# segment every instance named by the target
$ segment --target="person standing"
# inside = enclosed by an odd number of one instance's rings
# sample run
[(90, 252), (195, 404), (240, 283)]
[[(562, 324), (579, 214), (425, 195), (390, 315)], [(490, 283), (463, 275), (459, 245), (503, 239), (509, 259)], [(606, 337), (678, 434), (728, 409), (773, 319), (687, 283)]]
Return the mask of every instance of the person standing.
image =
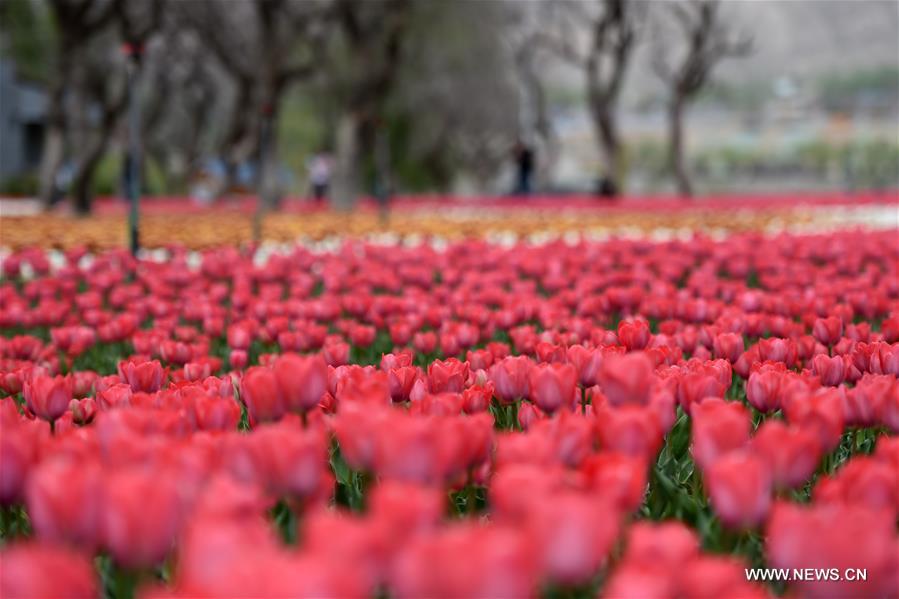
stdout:
[(515, 195), (520, 195), (524, 196), (529, 195), (532, 191), (532, 183), (535, 164), (535, 160), (534, 149), (520, 139), (515, 145), (514, 156), (516, 162), (517, 176), (515, 191)]
[(327, 198), (329, 188), (332, 174), (332, 162), (331, 158), (328, 154), (321, 152), (313, 156), (309, 161), (307, 165), (308, 175), (314, 201), (318, 204), (323, 203)]

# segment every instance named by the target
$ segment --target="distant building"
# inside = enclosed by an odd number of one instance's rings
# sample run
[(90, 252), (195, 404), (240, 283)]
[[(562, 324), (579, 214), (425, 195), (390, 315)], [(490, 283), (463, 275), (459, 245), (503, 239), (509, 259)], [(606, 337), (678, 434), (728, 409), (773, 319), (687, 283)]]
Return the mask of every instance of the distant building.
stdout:
[(39, 86), (18, 79), (14, 64), (7, 60), (0, 60), (0, 181), (2, 181), (37, 171), (41, 158), (48, 101), (46, 93)]

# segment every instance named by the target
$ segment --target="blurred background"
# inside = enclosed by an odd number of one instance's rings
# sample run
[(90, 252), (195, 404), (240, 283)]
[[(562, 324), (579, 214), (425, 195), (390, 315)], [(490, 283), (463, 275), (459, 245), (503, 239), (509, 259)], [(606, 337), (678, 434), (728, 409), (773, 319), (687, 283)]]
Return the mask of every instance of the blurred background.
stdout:
[(346, 210), (361, 197), (417, 196), (578, 195), (737, 194), (873, 190), (894, 194), (899, 182), (899, 5), (894, 1), (698, 1), (568, 0), (452, 2), (391, 0), (1, 0), (0, 11), (0, 195), (30, 197), (37, 206), (88, 213), (97, 197), (122, 195), (129, 181), (123, 161), (134, 156), (142, 193), (206, 205), (225, 204), (244, 195), (258, 195), (268, 207), (317, 200)]

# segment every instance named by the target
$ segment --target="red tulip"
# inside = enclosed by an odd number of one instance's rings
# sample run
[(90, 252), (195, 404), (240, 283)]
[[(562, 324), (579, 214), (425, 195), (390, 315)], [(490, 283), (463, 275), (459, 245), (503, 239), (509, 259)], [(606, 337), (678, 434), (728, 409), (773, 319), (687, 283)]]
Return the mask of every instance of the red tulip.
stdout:
[(677, 574), (678, 582), (678, 591), (677, 596), (711, 598), (726, 596), (738, 597), (748, 599), (762, 599), (770, 595), (763, 586), (748, 582), (746, 576), (746, 564), (735, 558), (720, 556), (700, 556), (687, 563)]
[[(424, 354), (431, 354), (436, 350), (438, 343), (438, 339), (437, 334), (433, 331), (421, 331), (414, 334), (412, 338), (412, 344), (419, 353)], [(402, 339), (402, 334), (396, 338), (398, 339)], [(391, 329), (391, 335), (393, 339), (393, 329)], [(397, 342), (395, 338), (394, 340), (395, 344)]]
[(388, 417), (388, 413), (375, 407), (371, 408), (359, 404), (351, 403), (341, 407), (332, 425), (343, 457), (352, 469), (363, 471), (369, 471), (374, 467), (375, 453), (375, 447), (382, 424)]
[(644, 597), (663, 598), (672, 598), (676, 596), (676, 579), (668, 571), (638, 563), (624, 561), (613, 569), (600, 597), (611, 599), (626, 597), (640, 598)]
[(215, 398), (200, 394), (195, 401), (193, 407), (198, 429), (208, 431), (227, 431), (236, 429), (241, 417), (241, 409), (237, 402), (229, 398)]
[(19, 426), (6, 422), (0, 422), (2, 426), (2, 435), (0, 435), (0, 505), (6, 506), (19, 502), (22, 498), (25, 485), (33, 470), (33, 465), (37, 455), (38, 437), (32, 427), (27, 426)]
[(784, 411), (788, 423), (804, 428), (815, 435), (819, 443), (822, 453), (830, 452), (839, 444), (844, 425), (844, 416), (841, 397), (836, 389), (822, 390), (797, 398), (785, 404)]
[(466, 355), (466, 359), (472, 371), (483, 370), (488, 370), (494, 361), (494, 356), (489, 350), (483, 349), (477, 349), (475, 350), (467, 350)]
[(804, 484), (813, 474), (820, 458), (820, 449), (816, 437), (811, 433), (799, 427), (788, 426), (779, 420), (767, 420), (758, 429), (751, 442), (751, 449), (764, 460), (771, 469), (774, 485), (781, 488), (795, 488)]
[(899, 376), (899, 343), (891, 345), (880, 344), (876, 352), (872, 352), (869, 367), (870, 372), (877, 374), (890, 374), (895, 376)]
[[(525, 597), (532, 594), (537, 583), (534, 548), (525, 536), (514, 530), (497, 527), (481, 527), (469, 524), (461, 524), (449, 527), (438, 533), (419, 536), (407, 545), (396, 558), (389, 587), (398, 599), (429, 597)], [(464, 554), (467, 559), (458, 559)], [(440, 563), (438, 569), (432, 566)]]
[(368, 510), (372, 518), (390, 531), (390, 539), (398, 548), (407, 537), (423, 532), (436, 529), (443, 516), (445, 496), (435, 488), (394, 481), (382, 481), (368, 492)]
[(93, 564), (90, 557), (58, 546), (35, 542), (6, 545), (0, 552), (0, 563), (2, 563), (2, 576), (0, 576), (0, 596), (8, 598), (36, 598), (63, 597), (90, 599), (98, 596), (95, 580)]
[(529, 375), (529, 398), (544, 411), (550, 414), (563, 407), (569, 407), (576, 403), (577, 383), (577, 374), (573, 366), (569, 364), (554, 364), (538, 364), (531, 368)]
[(97, 406), (95, 402), (91, 397), (79, 400), (73, 399), (70, 403), (70, 409), (73, 415), (74, 424), (83, 425), (89, 424), (94, 418), (97, 412)]
[(694, 405), (691, 413), (692, 421), (692, 443), (691, 450), (694, 460), (699, 468), (705, 470), (726, 454), (742, 447), (748, 443), (751, 429), (751, 421), (749, 413), (741, 403), (731, 402), (716, 398), (708, 398)]
[(184, 364), (183, 370), (186, 381), (196, 381), (204, 379), (212, 374), (211, 364), (208, 362), (189, 362)]
[(391, 397), (394, 402), (402, 402), (408, 400), (413, 386), (418, 379), (419, 373), (418, 368), (410, 366), (404, 366), (406, 367), (392, 368), (387, 371), (387, 376)]
[(229, 362), (231, 367), (238, 370), (244, 369), (248, 363), (248, 355), (246, 350), (232, 349), (229, 354)]
[(234, 324), (229, 326), (227, 332), (227, 342), (229, 347), (233, 350), (248, 350), (251, 344), (252, 339), (251, 337), (252, 333), (248, 327), (242, 324)]
[(340, 340), (334, 340), (325, 343), (322, 347), (322, 356), (327, 365), (335, 367), (349, 363), (350, 345)]
[(193, 354), (191, 347), (187, 343), (169, 340), (165, 340), (159, 347), (160, 351), (160, 355), (166, 362), (182, 366), (192, 360)]
[(89, 551), (93, 551), (99, 543), (99, 520), (102, 507), (99, 499), (103, 483), (101, 466), (90, 460), (78, 461), (62, 458), (43, 461), (31, 474), (27, 482), (26, 499), (29, 516), (37, 538), (51, 542), (67, 542), (79, 545)]
[(404, 352), (392, 353), (383, 355), (380, 362), (380, 369), (386, 372), (393, 369), (404, 367), (409, 367), (413, 365), (414, 356), (411, 351), (402, 351)]
[(377, 334), (377, 329), (372, 326), (358, 325), (360, 326), (355, 326), (350, 329), (349, 337), (353, 345), (363, 348), (371, 346), (375, 339)]
[(747, 379), (752, 371), (752, 368), (755, 363), (759, 362), (759, 352), (758, 345), (754, 345), (741, 354), (737, 361), (733, 363), (734, 370), (742, 379)]
[(812, 361), (812, 371), (819, 376), (823, 385), (833, 387), (838, 385), (843, 382), (845, 375), (845, 365), (842, 356), (837, 356), (829, 357), (824, 354), (817, 354)]
[(450, 358), (445, 361), (437, 360), (433, 361), (428, 367), (428, 382), (430, 393), (451, 392), (457, 393), (462, 391), (469, 376), (469, 365), (454, 358)]
[(628, 562), (636, 562), (653, 567), (661, 567), (675, 570), (699, 554), (699, 541), (695, 532), (690, 528), (680, 522), (672, 521), (657, 523), (652, 523), (645, 521), (637, 521), (630, 527), (625, 558)]
[(304, 412), (316, 407), (328, 389), (328, 370), (327, 365), (321, 356), (314, 356), (304, 357), (293, 354), (285, 354), (275, 361), (272, 369), (284, 407), (289, 411)]
[(133, 393), (130, 385), (126, 383), (118, 383), (112, 385), (96, 394), (96, 402), (101, 410), (109, 410), (117, 407), (121, 407), (130, 405)]
[(780, 391), (782, 372), (768, 365), (764, 365), (759, 369), (754, 371), (750, 374), (746, 384), (746, 391), (747, 401), (757, 410), (764, 413), (775, 411), (780, 407)]
[(641, 350), (647, 347), (652, 336), (648, 325), (645, 321), (639, 320), (624, 320), (619, 323), (617, 330), (618, 341), (630, 351)]
[(305, 429), (286, 418), (279, 423), (260, 426), (252, 434), (241, 439), (233, 449), (233, 455), (229, 462), (233, 472), (240, 480), (257, 483), (274, 497), (290, 497), (310, 501), (328, 498), (333, 490), (333, 478), (327, 467), (327, 438), (323, 431), (313, 425)]
[(165, 376), (164, 370), (158, 360), (153, 360), (140, 363), (125, 361), (119, 363), (119, 371), (120, 375), (131, 387), (133, 391), (139, 391), (148, 393), (152, 393), (159, 390), (162, 386)]
[(278, 420), (286, 413), (286, 409), (276, 375), (271, 369), (263, 367), (253, 367), (246, 372), (241, 380), (240, 387), (240, 396), (254, 422), (265, 422)]
[(100, 514), (103, 543), (115, 560), (124, 567), (133, 568), (151, 567), (161, 562), (172, 547), (179, 526), (181, 511), (177, 480), (167, 472), (141, 472), (136, 469), (107, 474), (105, 487), (102, 493)]
[(23, 395), (29, 409), (38, 417), (52, 423), (66, 412), (72, 399), (71, 381), (63, 376), (50, 377), (46, 376), (34, 376), (32, 380), (25, 383), (23, 389)]
[(386, 420), (385, 425), (390, 424), (390, 434), (376, 435), (374, 451), (374, 468), (377, 473), (386, 479), (423, 484), (433, 484), (438, 481), (443, 481), (461, 468), (460, 462), (462, 446), (461, 440), (451, 436), (452, 431), (440, 428), (445, 420), (441, 419), (393, 415), (390, 422)]
[(715, 512), (726, 526), (737, 528), (750, 528), (760, 525), (767, 515), (771, 504), (772, 475), (770, 469), (761, 459), (749, 453), (736, 451), (720, 457), (707, 467), (705, 479), (711, 504)]
[(829, 316), (829, 317), (816, 319), (814, 323), (812, 332), (814, 337), (825, 346), (833, 345), (839, 341), (842, 335), (843, 327), (842, 319), (837, 316)]
[(785, 363), (787, 367), (792, 367), (796, 360), (797, 352), (795, 345), (792, 341), (774, 337), (776, 338), (763, 339), (759, 340), (758, 345), (759, 358), (763, 361), (781, 362)]
[(622, 356), (611, 354), (605, 357), (599, 372), (599, 383), (610, 404), (615, 406), (627, 404), (644, 405), (648, 403), (651, 384), (653, 376), (653, 367), (649, 359), (644, 353), (636, 352)]
[(889, 512), (875, 511), (864, 507), (835, 504), (803, 506), (780, 501), (773, 509), (767, 526), (766, 547), (769, 563), (775, 568), (822, 569), (836, 568), (842, 575), (848, 568), (865, 569), (866, 577), (862, 580), (807, 580), (795, 581), (791, 584), (806, 597), (864, 597), (886, 596), (895, 591), (896, 544), (893, 518)]
[(9, 395), (15, 395), (22, 391), (23, 385), (23, 373), (21, 369), (10, 372), (0, 373), (0, 388)]
[(519, 406), (517, 419), (519, 425), (523, 431), (527, 431), (537, 421), (546, 417), (545, 413), (541, 411), (538, 407), (530, 403), (522, 402), (520, 406)]
[(566, 351), (564, 347), (553, 343), (545, 342), (541, 342), (536, 345), (535, 349), (539, 363), (562, 363), (566, 361)]
[[(413, 334), (413, 328), (406, 322), (395, 322), (389, 325), (389, 332), (391, 339), (395, 346), (402, 346), (408, 344)], [(434, 346), (436, 346), (436, 335), (433, 335)], [(432, 347), (430, 351), (434, 351)]]
[(99, 379), (99, 375), (91, 371), (75, 371), (68, 375), (71, 381), (72, 393), (74, 398), (79, 399), (85, 398), (93, 392), (94, 386)]
[(738, 333), (721, 333), (714, 338), (714, 354), (716, 358), (725, 359), (734, 364), (744, 352), (744, 341), (742, 335)]
[(722, 398), (728, 388), (718, 380), (715, 376), (702, 371), (695, 371), (693, 372), (688, 372), (682, 376), (678, 386), (678, 402), (683, 410), (690, 414), (693, 406), (697, 403), (708, 398)]
[(641, 406), (622, 406), (617, 408), (609, 408), (597, 410), (596, 414), (600, 445), (604, 449), (645, 458), (648, 461), (654, 459), (663, 440), (663, 433), (653, 408)]
[(603, 360), (603, 355), (601, 350), (596, 348), (587, 348), (581, 345), (573, 345), (567, 348), (567, 359), (575, 368), (578, 374), (578, 378), (581, 385), (585, 387), (589, 387), (597, 384), (599, 371)]
[(473, 414), (487, 411), (494, 393), (494, 386), (492, 382), (488, 381), (482, 386), (478, 385), (466, 388), (462, 393), (463, 403), (463, 410), (468, 414)]
[(849, 504), (863, 505), (876, 510), (885, 510), (894, 514), (899, 513), (899, 475), (892, 464), (867, 456), (855, 456), (841, 468), (829, 482), (833, 483), (828, 492), (820, 479), (814, 490), (814, 498), (816, 502), (837, 501)]
[(566, 585), (585, 583), (590, 579), (604, 562), (617, 537), (619, 528), (618, 515), (614, 506), (597, 497), (574, 492), (560, 492), (547, 497), (545, 501), (533, 496), (532, 507), (524, 524), (533, 534), (540, 569), (545, 578)]
[(643, 501), (647, 482), (647, 465), (644, 458), (617, 453), (603, 452), (585, 459), (582, 468), (590, 488), (613, 500), (616, 505), (624, 512), (632, 512), (639, 508)]
[(515, 357), (507, 357), (496, 362), (489, 370), (490, 380), (494, 383), (496, 396), (501, 402), (509, 404), (528, 395), (529, 372), (533, 364), (527, 356), (519, 356)]

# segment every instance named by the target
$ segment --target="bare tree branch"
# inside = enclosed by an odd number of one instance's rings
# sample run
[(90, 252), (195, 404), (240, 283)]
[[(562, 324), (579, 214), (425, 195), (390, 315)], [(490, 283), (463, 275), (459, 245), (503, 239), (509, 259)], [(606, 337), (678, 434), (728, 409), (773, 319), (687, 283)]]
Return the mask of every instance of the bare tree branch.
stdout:
[[(683, 156), (684, 151), (683, 114), (686, 106), (707, 83), (715, 66), (723, 59), (744, 56), (752, 51), (752, 37), (745, 33), (735, 34), (722, 17), (719, 0), (692, 0), (688, 2), (670, 2), (665, 5), (681, 32), (683, 49), (679, 62), (671, 60), (672, 48), (659, 43), (653, 48), (652, 67), (657, 75), (669, 88), (669, 161), (680, 193), (685, 196), (692, 195), (692, 187)], [(662, 35), (656, 35), (657, 39), (662, 39)]]
[(575, 66), (582, 68), (586, 67), (588, 59), (584, 54), (574, 48), (570, 39), (565, 39), (552, 35), (545, 31), (537, 31), (528, 37), (523, 44), (525, 46), (535, 46), (547, 50), (559, 58)]
[[(641, 14), (638, 3), (633, 0), (600, 0), (592, 4), (584, 2), (567, 2), (557, 0), (547, 5), (548, 27), (535, 33), (532, 42), (582, 70), (585, 76), (589, 107), (599, 147), (605, 161), (604, 170), (616, 189), (622, 188), (624, 176), (623, 150), (615, 116), (618, 100), (636, 41)], [(588, 29), (579, 36), (569, 27), (572, 21)], [(575, 47), (585, 34), (587, 38), (586, 50), (580, 50)], [(596, 8), (591, 15), (588, 7)]]

